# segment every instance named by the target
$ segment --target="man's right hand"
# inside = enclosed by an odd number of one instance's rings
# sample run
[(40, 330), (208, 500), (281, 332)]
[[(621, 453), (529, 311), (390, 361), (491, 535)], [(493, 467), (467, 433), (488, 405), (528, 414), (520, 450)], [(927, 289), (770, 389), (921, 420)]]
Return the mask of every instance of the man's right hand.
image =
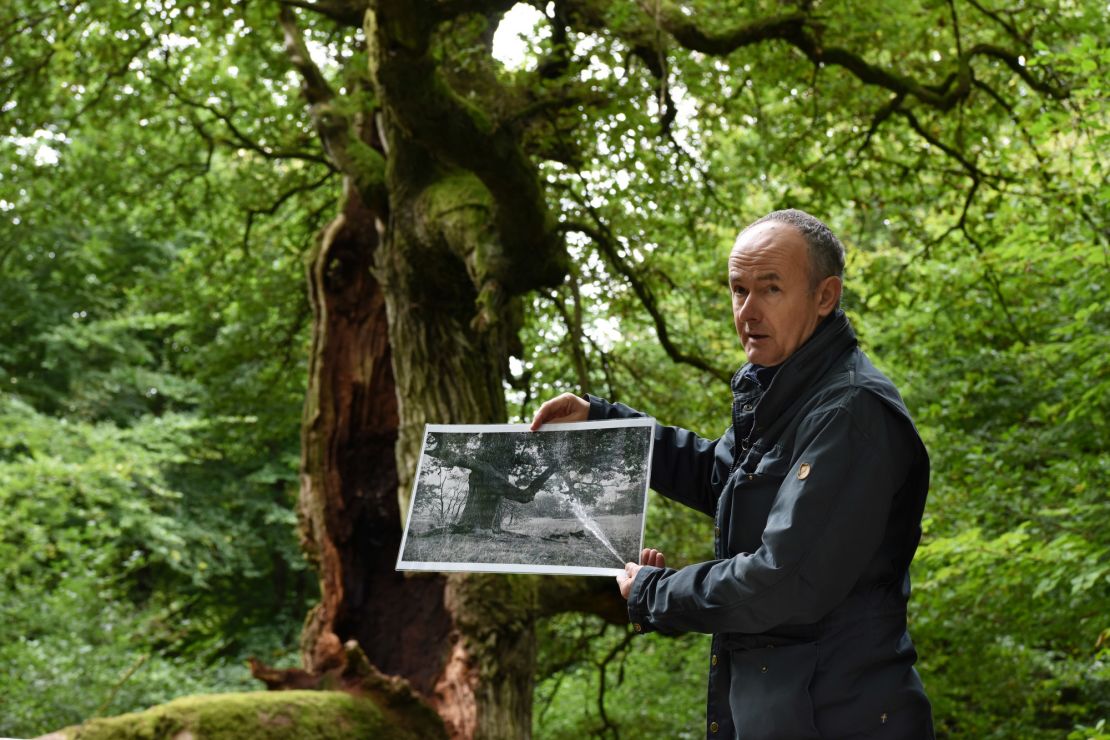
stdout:
[(641, 569), (646, 566), (661, 568), (666, 568), (664, 554), (654, 549), (645, 548), (641, 550), (640, 563), (636, 564), (630, 562), (625, 564), (624, 571), (617, 575), (616, 579), (621, 596), (627, 601), (636, 577)]
[(535, 431), (544, 424), (555, 423), (582, 422), (588, 420), (589, 408), (589, 402), (572, 393), (565, 393), (543, 403), (536, 412), (531, 423), (530, 431)]

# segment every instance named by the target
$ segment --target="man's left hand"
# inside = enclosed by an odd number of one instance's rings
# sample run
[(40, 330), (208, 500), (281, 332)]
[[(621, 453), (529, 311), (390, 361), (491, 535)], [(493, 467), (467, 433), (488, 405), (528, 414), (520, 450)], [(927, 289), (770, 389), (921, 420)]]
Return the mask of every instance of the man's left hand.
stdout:
[(616, 576), (617, 583), (622, 597), (627, 601), (629, 597), (634, 580), (642, 567), (649, 566), (661, 568), (665, 568), (665, 559), (663, 553), (653, 549), (646, 548), (641, 551), (640, 565), (629, 562), (625, 564), (624, 572)]

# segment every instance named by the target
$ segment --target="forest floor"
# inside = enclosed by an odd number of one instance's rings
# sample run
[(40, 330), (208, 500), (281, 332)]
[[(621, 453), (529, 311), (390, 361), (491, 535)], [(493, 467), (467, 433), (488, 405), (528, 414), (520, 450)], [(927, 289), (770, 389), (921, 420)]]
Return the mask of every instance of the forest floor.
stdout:
[(637, 560), (641, 533), (639, 515), (600, 515), (593, 519), (619, 555), (612, 552), (576, 518), (537, 517), (518, 520), (502, 527), (502, 532), (485, 531), (453, 533), (412, 522), (405, 550), (405, 561), (421, 562), (485, 563), (621, 568), (624, 562)]

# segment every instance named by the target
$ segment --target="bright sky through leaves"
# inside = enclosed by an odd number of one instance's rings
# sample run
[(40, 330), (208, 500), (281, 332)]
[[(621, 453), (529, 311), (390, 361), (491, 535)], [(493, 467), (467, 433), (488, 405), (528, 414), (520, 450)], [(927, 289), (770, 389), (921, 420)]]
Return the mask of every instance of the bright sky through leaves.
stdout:
[(544, 20), (543, 14), (532, 6), (520, 2), (505, 14), (495, 33), (493, 43), (493, 56), (512, 71), (525, 66), (526, 55), (533, 43), (528, 39), (535, 38), (537, 24)]

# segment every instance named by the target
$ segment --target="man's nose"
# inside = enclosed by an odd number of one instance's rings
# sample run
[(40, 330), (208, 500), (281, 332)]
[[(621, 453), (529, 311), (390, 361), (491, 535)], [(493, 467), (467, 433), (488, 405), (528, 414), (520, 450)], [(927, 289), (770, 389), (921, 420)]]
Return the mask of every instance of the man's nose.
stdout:
[(750, 321), (759, 319), (759, 314), (757, 302), (754, 296), (748, 294), (740, 305), (737, 314), (740, 319), (744, 321)]

